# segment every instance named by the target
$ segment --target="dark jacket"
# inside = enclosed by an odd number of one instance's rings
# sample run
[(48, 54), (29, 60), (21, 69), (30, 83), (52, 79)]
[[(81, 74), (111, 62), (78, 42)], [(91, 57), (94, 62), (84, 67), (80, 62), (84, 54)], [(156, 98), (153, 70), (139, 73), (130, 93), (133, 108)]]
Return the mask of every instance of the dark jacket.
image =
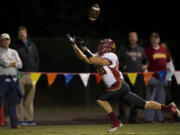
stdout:
[(28, 72), (35, 72), (37, 71), (39, 67), (39, 63), (40, 61), (39, 56), (36, 45), (30, 40), (27, 41), (29, 41), (28, 43), (28, 47), (25, 47), (25, 44), (21, 41), (20, 40), (18, 41), (12, 45), (12, 48), (16, 49), (21, 59), (23, 66), (21, 70), (21, 71)]
[(127, 67), (126, 72), (142, 72), (142, 65), (148, 65), (148, 60), (145, 53), (143, 48), (137, 44), (135, 48), (131, 48), (130, 45), (125, 45), (121, 46), (121, 47), (117, 53), (117, 55), (119, 59), (119, 65), (120, 65), (119, 67), (121, 71), (122, 69), (122, 67), (126, 65)]

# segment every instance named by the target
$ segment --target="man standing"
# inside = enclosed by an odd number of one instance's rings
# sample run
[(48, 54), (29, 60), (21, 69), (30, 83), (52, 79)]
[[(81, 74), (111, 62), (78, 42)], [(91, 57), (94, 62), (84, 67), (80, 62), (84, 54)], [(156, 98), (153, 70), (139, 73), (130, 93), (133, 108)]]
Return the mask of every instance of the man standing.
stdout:
[[(154, 33), (151, 34), (151, 40), (150, 38), (151, 43), (152, 44), (145, 49), (149, 62), (149, 64), (148, 71), (153, 72), (155, 72), (153, 76), (151, 78), (146, 88), (146, 100), (152, 100), (160, 103), (163, 104), (165, 103), (165, 95), (166, 97), (165, 86), (166, 86), (165, 81), (160, 81), (159, 71), (166, 71), (167, 69), (167, 63), (170, 62), (170, 58), (165, 48), (159, 45), (160, 41), (160, 37), (159, 34), (154, 32)], [(162, 122), (163, 120), (163, 116), (161, 111), (156, 111), (148, 109), (148, 110), (145, 111), (145, 118), (146, 122), (154, 122), (152, 121)]]
[[(129, 35), (129, 44), (125, 46), (122, 46), (117, 54), (119, 58), (120, 65), (120, 69), (125, 72), (142, 72), (146, 70), (147, 70), (148, 65), (148, 61), (145, 53), (143, 48), (137, 43), (138, 41), (138, 36), (136, 32), (130, 32)], [(142, 74), (138, 74), (135, 84), (133, 85), (129, 82), (128, 78), (125, 78), (129, 84), (131, 88), (132, 91), (138, 95), (143, 95), (144, 87), (144, 83), (143, 76)], [(129, 123), (134, 123), (138, 122), (137, 119), (137, 110), (135, 107), (131, 107), (131, 108), (129, 116)], [(125, 110), (124, 103), (123, 105), (121, 101), (119, 107), (119, 117), (123, 122), (125, 119)]]
[[(38, 70), (39, 64), (39, 57), (37, 49), (35, 44), (29, 39), (28, 40), (27, 28), (23, 26), (20, 26), (18, 30), (18, 36), (19, 40), (15, 43), (14, 47), (18, 52), (22, 61), (23, 65), (22, 72), (35, 72)], [(24, 96), (24, 97), (21, 103), (17, 106), (17, 110), (18, 118), (20, 122), (21, 125), (35, 125), (37, 124), (33, 121), (34, 117), (34, 105), (33, 105), (35, 94), (35, 87), (33, 87), (33, 86), (30, 73), (25, 73), (23, 77), (21, 78), (20, 82), (20, 86), (22, 89)]]
[(17, 117), (16, 112), (16, 106), (19, 102), (20, 103), (22, 96), (23, 96), (19, 87), (17, 77), (17, 69), (23, 68), (22, 67), (22, 63), (17, 52), (14, 50), (9, 48), (10, 43), (10, 41), (11, 43), (9, 34), (6, 33), (2, 34), (1, 33), (0, 42), (0, 108), (4, 100), (6, 95), (7, 95), (8, 113), (10, 117), (11, 124), (11, 128), (20, 128)]

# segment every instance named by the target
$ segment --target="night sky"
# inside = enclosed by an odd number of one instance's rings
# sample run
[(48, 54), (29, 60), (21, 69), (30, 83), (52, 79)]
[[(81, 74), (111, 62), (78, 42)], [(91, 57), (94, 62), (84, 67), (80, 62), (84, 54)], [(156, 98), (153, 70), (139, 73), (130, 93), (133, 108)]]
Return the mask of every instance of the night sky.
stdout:
[[(179, 40), (177, 34), (179, 30), (179, 10), (176, 6), (176, 3), (165, 2), (159, 3), (155, 1), (136, 2), (128, 1), (124, 2), (116, 0), (53, 0), (49, 1), (39, 0), (35, 0), (13, 1), (7, 0), (3, 5), (2, 3), (0, 8), (1, 14), (1, 21), (0, 32), (8, 32), (14, 34), (16, 34), (17, 27), (21, 25), (25, 25), (31, 30), (31, 35), (39, 37), (44, 36), (49, 37), (58, 36), (70, 31), (76, 33), (88, 36), (86, 33), (95, 29), (98, 33), (97, 36), (104, 36), (108, 35), (112, 36), (121, 37), (126, 36), (129, 31), (137, 31), (142, 38), (146, 38), (152, 31), (158, 31), (162, 37), (168, 40)], [(98, 2), (101, 8), (101, 13), (98, 21), (94, 23), (90, 23), (87, 18), (87, 13), (89, 8), (92, 4)]]
[[(128, 0), (124, 1), (112, 0), (53, 0), (49, 1), (39, 0), (33, 0), (15, 1), (6, 0), (1, 5), (0, 10), (1, 14), (1, 18), (0, 33), (8, 32), (13, 37), (15, 37), (17, 33), (17, 28), (22, 25), (24, 25), (28, 27), (31, 37), (42, 38), (48, 38), (63, 37), (68, 32), (79, 35), (83, 37), (94, 38), (102, 38), (107, 37), (123, 39), (127, 38), (128, 32), (133, 31), (137, 31), (141, 40), (148, 40), (151, 32), (157, 32), (160, 34), (162, 41), (168, 42), (171, 46), (170, 48), (177, 62), (179, 57), (178, 58), (179, 40), (179, 27), (180, 23), (179, 18), (179, 8), (177, 3), (169, 2), (165, 2), (149, 1), (147, 0), (143, 2), (132, 1)], [(88, 20), (88, 11), (90, 6), (95, 3), (99, 3), (101, 10), (100, 15), (97, 21), (93, 23)], [(180, 68), (180, 64), (177, 63), (178, 68)]]

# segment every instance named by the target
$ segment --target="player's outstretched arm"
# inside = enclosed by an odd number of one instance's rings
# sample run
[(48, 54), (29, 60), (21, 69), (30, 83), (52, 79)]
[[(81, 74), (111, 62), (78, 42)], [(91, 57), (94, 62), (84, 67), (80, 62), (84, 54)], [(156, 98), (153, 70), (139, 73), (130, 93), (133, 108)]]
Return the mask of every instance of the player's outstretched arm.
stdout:
[(68, 34), (66, 36), (70, 43), (71, 43), (74, 50), (79, 59), (89, 64), (100, 65), (104, 65), (102, 66), (107, 65), (105, 66), (110, 65), (110, 61), (107, 61), (109, 60), (103, 58), (95, 57), (89, 49), (84, 46), (85, 47), (81, 46), (83, 51), (85, 52), (83, 52), (81, 51), (76, 44), (76, 38), (71, 36), (72, 35)]
[(90, 64), (89, 61), (89, 60), (84, 53), (80, 50), (76, 44), (72, 45), (72, 46), (74, 50), (74, 51), (79, 59), (89, 64)]
[(100, 65), (106, 66), (111, 64), (110, 63), (107, 59), (95, 57), (96, 56), (92, 56), (88, 58), (86, 56), (77, 46), (78, 45), (74, 44), (73, 47), (74, 50), (79, 59), (84, 61), (85, 62), (89, 64)]
[(99, 65), (103, 66), (107, 66), (111, 64), (110, 63), (109, 60), (102, 58), (94, 57), (90, 57), (89, 60), (89, 64)]
[(74, 50), (74, 51), (79, 59), (87, 63), (88, 63), (88, 59), (84, 53), (80, 50), (76, 44), (77, 40), (75, 36), (73, 37), (68, 33), (66, 36), (67, 38), (71, 44)]
[(97, 57), (85, 46), (81, 46), (81, 47), (85, 54), (89, 59), (89, 64), (100, 65), (106, 66), (111, 64), (110, 63), (107, 59)]

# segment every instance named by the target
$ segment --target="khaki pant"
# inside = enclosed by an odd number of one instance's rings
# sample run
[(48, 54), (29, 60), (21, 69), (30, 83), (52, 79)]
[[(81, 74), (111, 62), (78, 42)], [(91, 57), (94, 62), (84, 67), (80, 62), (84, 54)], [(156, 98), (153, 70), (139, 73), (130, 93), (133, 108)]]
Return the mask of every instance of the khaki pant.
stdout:
[(31, 78), (31, 74), (30, 73), (26, 73), (21, 79), (20, 82), (20, 86), (22, 90), (22, 92), (24, 96), (24, 97), (19, 105), (17, 105), (17, 112), (18, 120), (21, 121), (32, 121), (34, 116), (34, 104), (35, 90), (35, 86), (34, 88), (32, 82)]

